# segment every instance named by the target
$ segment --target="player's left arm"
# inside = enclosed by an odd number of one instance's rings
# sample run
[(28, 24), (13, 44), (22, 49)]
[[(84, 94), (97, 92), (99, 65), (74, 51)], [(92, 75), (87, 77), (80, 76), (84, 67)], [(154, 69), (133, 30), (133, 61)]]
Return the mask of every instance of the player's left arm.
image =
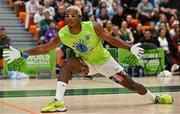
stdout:
[(103, 28), (100, 24), (96, 23), (94, 23), (93, 26), (96, 33), (100, 38), (106, 41), (112, 45), (118, 48), (122, 48), (128, 50), (132, 53), (139, 59), (139, 57), (142, 57), (144, 53), (144, 49), (140, 47), (141, 45), (141, 43), (138, 43), (131, 46), (124, 41), (120, 39), (114, 37), (105, 32)]
[(118, 38), (116, 38), (110, 35), (106, 32), (105, 32), (103, 28), (100, 24), (96, 23), (94, 23), (93, 27), (94, 25), (94, 29), (97, 35), (102, 39), (106, 41), (112, 45), (118, 48), (123, 48), (129, 50), (130, 49), (130, 45), (128, 44), (124, 41)]

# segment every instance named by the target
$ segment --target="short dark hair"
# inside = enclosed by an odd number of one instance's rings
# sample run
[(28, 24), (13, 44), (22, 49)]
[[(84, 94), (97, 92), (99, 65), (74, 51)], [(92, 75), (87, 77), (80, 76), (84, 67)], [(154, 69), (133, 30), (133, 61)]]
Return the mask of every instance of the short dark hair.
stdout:
[(0, 27), (0, 30), (5, 30), (5, 28), (4, 27)]

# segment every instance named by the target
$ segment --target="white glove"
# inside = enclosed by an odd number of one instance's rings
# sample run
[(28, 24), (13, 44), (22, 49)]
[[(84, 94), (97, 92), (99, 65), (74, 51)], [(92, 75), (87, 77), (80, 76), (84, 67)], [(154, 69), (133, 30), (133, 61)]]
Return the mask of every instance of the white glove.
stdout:
[(3, 51), (3, 56), (5, 59), (3, 60), (8, 60), (8, 63), (10, 63), (16, 59), (19, 59), (21, 56), (21, 52), (20, 51), (16, 49), (11, 46), (10, 47), (10, 51)]
[(140, 47), (141, 43), (136, 43), (138, 44), (134, 44), (130, 49), (131, 53), (135, 55), (139, 60), (141, 56), (142, 57), (144, 54), (144, 49)]

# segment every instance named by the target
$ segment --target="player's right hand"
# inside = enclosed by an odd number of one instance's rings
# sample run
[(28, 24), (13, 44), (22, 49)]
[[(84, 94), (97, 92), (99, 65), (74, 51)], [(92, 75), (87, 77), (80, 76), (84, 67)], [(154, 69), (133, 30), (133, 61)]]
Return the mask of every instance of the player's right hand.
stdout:
[(16, 49), (11, 46), (10, 45), (10, 50), (6, 51), (3, 51), (3, 57), (6, 59), (3, 59), (8, 61), (8, 63), (10, 63), (16, 59), (19, 59), (21, 56), (21, 52), (20, 51)]

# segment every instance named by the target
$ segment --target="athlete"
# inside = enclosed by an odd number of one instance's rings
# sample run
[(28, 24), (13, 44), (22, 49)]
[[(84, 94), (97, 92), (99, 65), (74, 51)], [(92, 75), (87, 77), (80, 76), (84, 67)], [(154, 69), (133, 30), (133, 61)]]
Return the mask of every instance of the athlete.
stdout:
[(10, 51), (3, 51), (3, 55), (8, 62), (9, 63), (18, 58), (23, 57), (27, 58), (29, 56), (43, 54), (52, 49), (55, 48), (61, 44), (67, 45), (69, 47), (73, 49), (76, 55), (75, 57), (71, 57), (62, 67), (62, 72), (60, 72), (60, 76), (58, 77), (55, 98), (49, 103), (46, 106), (42, 107), (41, 112), (45, 113), (48, 112), (66, 111), (67, 107), (64, 102), (63, 97), (72, 71), (77, 71), (81, 73), (86, 74), (92, 75), (93, 74), (100, 73), (104, 75), (108, 78), (117, 83), (131, 90), (136, 92), (141, 95), (146, 97), (155, 103), (162, 104), (169, 104), (173, 103), (173, 98), (168, 95), (156, 95), (152, 93), (142, 85), (132, 80), (129, 76), (124, 70), (113, 58), (110, 54), (103, 46), (101, 41), (104, 40), (108, 42), (114, 46), (118, 48), (123, 48), (130, 51), (132, 53), (138, 58), (142, 56), (144, 51), (140, 46), (140, 43), (130, 46), (122, 40), (114, 38), (104, 31), (100, 24), (94, 23), (90, 21), (85, 22), (81, 21), (82, 17), (82, 12), (78, 7), (74, 6), (69, 6), (66, 10), (65, 18), (66, 26), (62, 28), (59, 32), (59, 36), (53, 39), (50, 43), (33, 48), (22, 52), (10, 46)]

